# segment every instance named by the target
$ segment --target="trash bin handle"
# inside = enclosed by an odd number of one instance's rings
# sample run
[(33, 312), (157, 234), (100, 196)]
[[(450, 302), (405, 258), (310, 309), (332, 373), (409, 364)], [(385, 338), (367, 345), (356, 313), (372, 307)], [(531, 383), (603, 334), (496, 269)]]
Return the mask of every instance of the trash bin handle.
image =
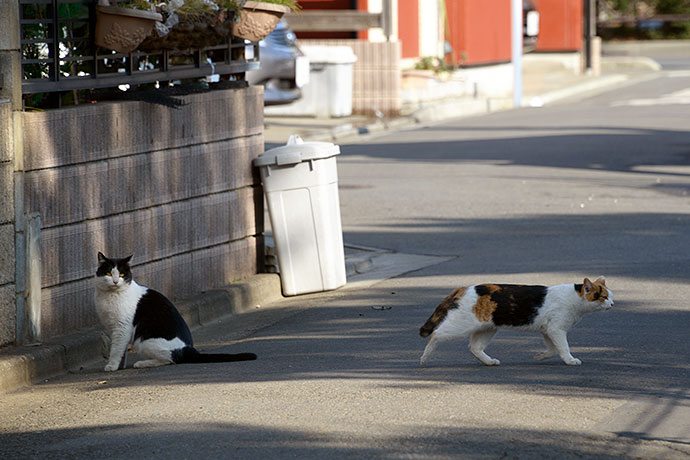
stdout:
[(281, 154), (276, 156), (276, 165), (286, 165), (300, 163), (302, 160), (302, 156), (300, 151), (292, 151), (294, 152), (289, 152)]

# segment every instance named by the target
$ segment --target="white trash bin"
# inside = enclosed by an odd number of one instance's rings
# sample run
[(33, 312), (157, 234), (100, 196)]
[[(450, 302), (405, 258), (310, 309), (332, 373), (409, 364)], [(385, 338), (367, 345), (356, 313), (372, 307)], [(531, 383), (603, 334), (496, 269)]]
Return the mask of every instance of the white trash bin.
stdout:
[(298, 136), (292, 136), (287, 145), (266, 151), (254, 160), (254, 165), (260, 168), (275, 243), (283, 294), (287, 296), (335, 289), (346, 284), (346, 275), (339, 202), (336, 157), (340, 152), (339, 146), (325, 142), (302, 142)]

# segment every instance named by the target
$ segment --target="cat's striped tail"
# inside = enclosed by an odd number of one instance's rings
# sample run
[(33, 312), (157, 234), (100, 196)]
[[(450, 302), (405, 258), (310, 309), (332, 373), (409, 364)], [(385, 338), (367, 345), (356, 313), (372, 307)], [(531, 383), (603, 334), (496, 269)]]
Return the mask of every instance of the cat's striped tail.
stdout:
[(221, 354), (211, 354), (201, 353), (193, 347), (186, 347), (184, 348), (173, 352), (173, 360), (176, 364), (193, 363), (214, 363), (257, 360), (257, 355), (253, 353)]

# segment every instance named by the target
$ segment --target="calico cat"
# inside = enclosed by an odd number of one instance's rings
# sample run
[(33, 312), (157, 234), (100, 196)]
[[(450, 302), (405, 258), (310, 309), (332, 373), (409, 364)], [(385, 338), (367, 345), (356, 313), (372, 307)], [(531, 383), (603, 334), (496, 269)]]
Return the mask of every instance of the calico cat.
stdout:
[(470, 336), (470, 352), (485, 365), (499, 365), (500, 361), (487, 355), (484, 350), (499, 328), (505, 328), (526, 331), (541, 332), (547, 347), (545, 351), (536, 355), (534, 359), (543, 360), (558, 354), (567, 365), (580, 365), (581, 361), (571, 355), (566, 335), (568, 330), (579, 321), (585, 313), (611, 309), (614, 303), (612, 291), (606, 287), (604, 276), (592, 282), (585, 277), (583, 284), (567, 284), (552, 286), (533, 286), (502, 284), (486, 284), (457, 288), (439, 304), (432, 315), (420, 329), (420, 335), (424, 337), (431, 336), (420, 360), (420, 365), (425, 365), (439, 342)]
[(147, 359), (135, 362), (133, 368), (156, 367), (169, 364), (242, 361), (257, 359), (254, 353), (224, 354), (202, 354), (194, 348), (191, 333), (187, 324), (169, 299), (157, 291), (139, 285), (133, 280), (130, 265), (131, 256), (122, 259), (108, 258), (99, 252), (98, 257), (99, 266), (96, 275), (95, 305), (98, 316), (107, 331), (111, 344), (105, 371), (114, 371), (125, 366), (126, 351), (130, 342), (136, 353), (142, 354)]

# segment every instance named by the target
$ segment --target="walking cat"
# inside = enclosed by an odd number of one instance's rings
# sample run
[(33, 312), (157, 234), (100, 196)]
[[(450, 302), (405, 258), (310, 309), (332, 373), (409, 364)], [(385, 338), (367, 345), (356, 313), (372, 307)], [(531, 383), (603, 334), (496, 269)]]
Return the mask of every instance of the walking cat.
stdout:
[(457, 288), (439, 304), (432, 315), (420, 329), (420, 335), (424, 337), (431, 336), (420, 360), (420, 365), (425, 365), (439, 342), (470, 336), (470, 352), (485, 365), (499, 365), (500, 361), (487, 355), (484, 350), (499, 328), (505, 328), (526, 331), (541, 332), (547, 347), (545, 351), (536, 355), (534, 359), (543, 360), (558, 354), (567, 365), (580, 365), (581, 361), (571, 355), (567, 339), (567, 332), (586, 313), (610, 309), (614, 305), (612, 291), (606, 287), (604, 276), (592, 282), (585, 277), (583, 284), (565, 284), (553, 286), (535, 286), (500, 284), (485, 284)]
[(155, 290), (139, 285), (133, 280), (130, 265), (131, 256), (122, 259), (108, 258), (99, 252), (98, 257), (99, 266), (96, 275), (95, 304), (97, 313), (108, 334), (111, 344), (105, 371), (116, 371), (122, 363), (125, 368), (125, 359), (128, 346), (131, 343), (135, 352), (147, 358), (134, 363), (133, 368), (156, 367), (169, 364), (225, 362), (251, 360), (257, 359), (254, 353), (224, 354), (202, 354), (194, 348), (191, 333), (187, 324), (170, 300)]

